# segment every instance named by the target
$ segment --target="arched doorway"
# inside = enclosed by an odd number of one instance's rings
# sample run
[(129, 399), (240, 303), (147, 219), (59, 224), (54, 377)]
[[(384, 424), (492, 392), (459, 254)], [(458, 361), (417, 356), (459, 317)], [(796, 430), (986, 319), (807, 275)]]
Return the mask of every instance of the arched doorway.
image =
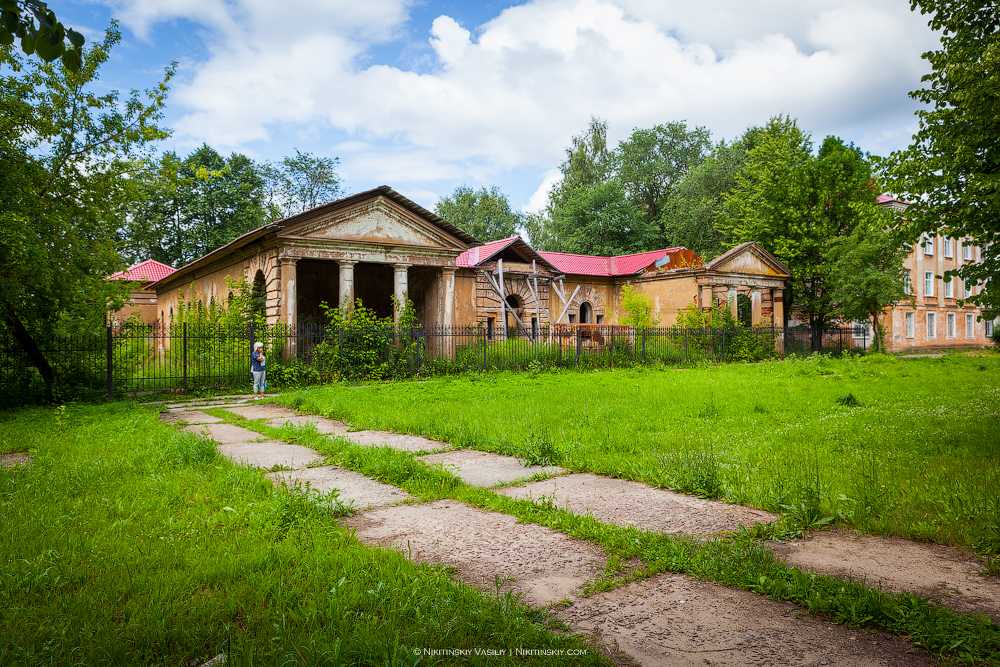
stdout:
[[(517, 312), (520, 317), (523, 304), (519, 296), (510, 293), (505, 299), (506, 304), (511, 311)], [(506, 319), (505, 325), (508, 330), (508, 336), (517, 337), (517, 323), (515, 319), (512, 315), (508, 314), (505, 319)]]
[(588, 302), (583, 302), (580, 306), (580, 324), (588, 324), (593, 323), (593, 306)]
[(251, 293), (251, 309), (254, 316), (258, 315), (263, 316), (266, 314), (266, 279), (262, 270), (258, 269), (254, 277)]

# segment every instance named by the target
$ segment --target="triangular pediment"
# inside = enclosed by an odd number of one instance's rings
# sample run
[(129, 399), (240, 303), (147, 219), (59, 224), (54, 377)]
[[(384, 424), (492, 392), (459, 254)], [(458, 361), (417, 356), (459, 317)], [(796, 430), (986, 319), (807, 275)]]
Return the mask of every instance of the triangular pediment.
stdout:
[(747, 242), (735, 247), (708, 263), (705, 268), (720, 272), (736, 273), (773, 276), (790, 276), (789, 271), (776, 257), (755, 242)]
[(316, 216), (288, 227), (279, 236), (338, 242), (354, 242), (445, 249), (451, 250), (465, 247), (464, 243), (436, 225), (423, 219), (384, 197), (377, 197), (347, 209), (328, 212), (319, 211)]

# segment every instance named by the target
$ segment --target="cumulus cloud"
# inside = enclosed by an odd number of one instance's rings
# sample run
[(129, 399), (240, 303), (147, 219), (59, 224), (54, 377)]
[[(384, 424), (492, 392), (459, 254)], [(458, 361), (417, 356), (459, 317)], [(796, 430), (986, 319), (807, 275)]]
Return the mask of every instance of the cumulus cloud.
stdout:
[(780, 112), (790, 114), (818, 135), (838, 132), (869, 150), (887, 150), (906, 144), (914, 106), (905, 93), (917, 86), (926, 66), (919, 56), (937, 40), (903, 0), (766, 0), (751, 3), (733, 0), (536, 0), (508, 8), (483, 26), (464, 26), (447, 14), (435, 18), (426, 39), (436, 61), (430, 70), (418, 72), (370, 61), (373, 46), (395, 39), (407, 20), (407, 0), (379, 0), (370, 2), (307, 0), (292, 6), (270, 0), (116, 0), (121, 20), (141, 35), (157, 22), (182, 18), (202, 24), (210, 35), (210, 55), (178, 88), (173, 100), (185, 113), (176, 126), (178, 137), (234, 149), (267, 138), (274, 127), (291, 124), (335, 130), (352, 138), (342, 157), (343, 170), (379, 183), (488, 182), (499, 173), (534, 165), (543, 182), (526, 208), (535, 209), (571, 136), (583, 130), (593, 115), (609, 120), (612, 141), (623, 138), (634, 128), (678, 120), (709, 127), (716, 137), (732, 137)]

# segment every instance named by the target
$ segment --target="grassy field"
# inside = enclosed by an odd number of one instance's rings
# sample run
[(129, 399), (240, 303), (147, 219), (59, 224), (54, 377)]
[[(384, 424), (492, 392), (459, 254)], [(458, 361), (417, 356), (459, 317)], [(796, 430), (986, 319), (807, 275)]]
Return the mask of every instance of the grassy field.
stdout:
[(261, 471), (233, 465), (219, 456), (213, 443), (162, 424), (152, 410), (128, 404), (26, 410), (0, 416), (0, 453), (31, 451), (33, 464), (0, 472), (0, 665), (133, 665), (186, 666), (226, 653), (227, 665), (452, 664), (552, 663), (540, 657), (492, 658), (417, 655), (414, 651), (537, 648), (583, 650), (584, 655), (565, 659), (562, 664), (602, 664), (601, 656), (575, 638), (557, 635), (545, 628), (545, 617), (509, 595), (485, 596), (451, 580), (442, 568), (416, 565), (399, 553), (365, 547), (337, 523), (336, 512), (301, 493), (276, 492)]
[(800, 528), (816, 527), (835, 519), (871, 532), (972, 547), (986, 556), (1000, 553), (1000, 355), (987, 352), (930, 359), (899, 359), (888, 355), (834, 359), (820, 356), (751, 365), (647, 368), (601, 372), (476, 375), (415, 383), (357, 386), (337, 385), (285, 394), (281, 402), (315, 413), (346, 419), (356, 426), (422, 434), (476, 449), (557, 462), (574, 470), (594, 472), (785, 513)]

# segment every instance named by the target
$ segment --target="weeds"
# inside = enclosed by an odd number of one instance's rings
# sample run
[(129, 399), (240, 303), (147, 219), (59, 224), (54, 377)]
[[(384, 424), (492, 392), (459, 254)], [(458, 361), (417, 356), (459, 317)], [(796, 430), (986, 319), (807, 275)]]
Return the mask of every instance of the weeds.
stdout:
[(855, 397), (853, 393), (849, 393), (834, 400), (839, 405), (849, 407), (859, 407), (863, 404)]
[(524, 447), (525, 453), (523, 463), (524, 467), (539, 466), (552, 466), (559, 465), (562, 461), (562, 456), (558, 449), (551, 443), (549, 439), (543, 436), (540, 437), (533, 434), (529, 438)]

